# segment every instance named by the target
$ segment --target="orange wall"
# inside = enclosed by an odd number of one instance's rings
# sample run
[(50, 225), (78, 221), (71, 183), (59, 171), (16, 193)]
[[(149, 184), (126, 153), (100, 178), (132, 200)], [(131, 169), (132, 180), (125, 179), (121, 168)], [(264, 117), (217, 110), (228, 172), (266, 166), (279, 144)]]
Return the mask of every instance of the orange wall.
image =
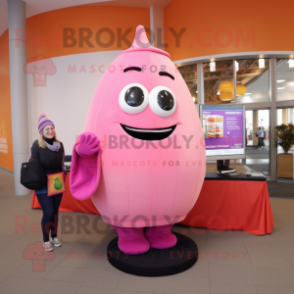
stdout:
[[(170, 53), (173, 60), (178, 60), (195, 57), (229, 53), (260, 51), (294, 51), (293, 26), (292, 24), (294, 4), (294, 0), (282, 0), (274, 3), (264, 0), (248, 0), (245, 2), (237, 2), (234, 0), (226, 0), (222, 1), (216, 0), (209, 1), (181, 0), (174, 0), (164, 8), (165, 41), (168, 45), (167, 51)], [(169, 28), (174, 28), (176, 32), (180, 32), (181, 28), (187, 28), (180, 40), (180, 46), (176, 48), (175, 39)], [(241, 39), (244, 37), (245, 42)]]
[[(135, 35), (135, 29), (140, 24), (148, 28), (150, 27), (150, 16), (149, 9), (145, 8), (119, 7), (95, 6), (80, 6), (61, 9), (44, 13), (27, 19), (28, 46), (27, 53), (28, 58), (41, 54), (48, 58), (67, 55), (91, 52), (103, 51), (122, 50), (129, 48), (124, 41), (119, 47), (118, 40), (118, 29), (121, 29), (122, 33), (126, 32), (128, 28), (132, 28), (131, 32), (127, 35), (127, 39), (132, 43)], [(95, 39), (96, 32), (102, 28), (106, 28), (111, 30), (114, 34), (114, 43), (110, 46), (104, 48), (98, 45)], [(64, 47), (63, 40), (63, 28), (69, 28), (74, 30), (77, 43), (74, 47)], [(95, 47), (90, 47), (84, 42), (82, 47), (79, 47), (78, 37), (80, 28), (86, 28), (93, 34), (89, 41)], [(99, 39), (104, 43), (110, 41), (110, 34), (104, 31)], [(51, 35), (51, 43), (47, 43)]]
[[(4, 168), (8, 170), (13, 171), (13, 159), (12, 136), (12, 126), (11, 115), (10, 92), (10, 82), (9, 59), (9, 50), (8, 33), (7, 29), (0, 38), (0, 149), (0, 167)], [(1, 152), (7, 145), (7, 153)]]
[[(80, 6), (61, 9), (40, 14), (29, 18), (26, 23), (27, 27), (27, 59), (42, 55), (47, 58), (83, 53), (102, 51), (124, 50), (130, 47), (124, 42), (118, 43), (118, 30), (120, 29), (122, 33), (126, 32), (128, 28), (132, 28), (130, 32), (127, 36), (128, 41), (132, 43), (135, 35), (135, 29), (140, 23), (146, 28), (150, 28), (150, 16), (148, 8), (117, 7), (95, 6)], [(8, 148), (8, 154), (0, 153), (0, 167), (13, 171), (12, 127), (11, 122), (10, 88), (9, 67), (9, 55), (8, 32), (7, 29), (0, 38), (0, 138), (7, 138)], [(114, 35), (114, 43), (106, 47), (99, 46), (96, 41), (95, 36), (97, 31), (102, 28), (106, 28), (112, 31)], [(70, 28), (74, 30), (77, 43), (74, 47), (64, 47), (63, 40), (63, 28)], [(92, 37), (88, 40), (93, 44), (93, 48), (84, 43), (80, 48), (78, 38), (79, 28), (85, 28), (92, 32)], [(108, 42), (110, 38), (108, 33), (102, 33), (99, 40), (104, 43)], [(24, 46), (21, 42), (14, 46)]]

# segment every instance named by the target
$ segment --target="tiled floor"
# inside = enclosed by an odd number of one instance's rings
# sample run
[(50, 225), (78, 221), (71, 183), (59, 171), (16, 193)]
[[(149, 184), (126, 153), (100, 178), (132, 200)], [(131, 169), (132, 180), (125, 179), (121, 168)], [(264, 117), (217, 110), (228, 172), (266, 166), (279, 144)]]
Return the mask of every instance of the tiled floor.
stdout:
[[(37, 223), (40, 223), (42, 211), (30, 209), (31, 195), (23, 196), (14, 196), (13, 189), (13, 175), (0, 170), (0, 294), (26, 293), (33, 294), (61, 293), (66, 294), (96, 294), (173, 293), (248, 294), (294, 294), (294, 199), (284, 199), (272, 198), (271, 203), (275, 221), (273, 234), (262, 236), (256, 236), (242, 232), (212, 231), (199, 229), (197, 233), (188, 229), (188, 236), (195, 240), (200, 252), (200, 257), (195, 265), (185, 272), (172, 276), (154, 278), (138, 277), (123, 273), (112, 267), (104, 256), (108, 242), (116, 236), (115, 232), (101, 220), (99, 216), (68, 212), (60, 213), (59, 239), (63, 242), (63, 246), (55, 249), (51, 256), (45, 255), (38, 256), (38, 250), (35, 246), (31, 252), (28, 245), (35, 245), (42, 240)], [(86, 217), (88, 232), (78, 230), (77, 222), (82, 216)], [(174, 231), (180, 232), (186, 228), (179, 225), (174, 227)], [(45, 259), (42, 263), (32, 262), (35, 256), (39, 259)]]

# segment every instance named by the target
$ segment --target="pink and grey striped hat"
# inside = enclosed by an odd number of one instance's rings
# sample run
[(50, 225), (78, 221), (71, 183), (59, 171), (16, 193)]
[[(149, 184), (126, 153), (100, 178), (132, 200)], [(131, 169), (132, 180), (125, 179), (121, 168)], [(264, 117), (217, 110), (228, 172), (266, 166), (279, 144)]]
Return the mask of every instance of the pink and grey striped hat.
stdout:
[(47, 118), (45, 114), (40, 114), (38, 118), (38, 132), (40, 133), (43, 129), (44, 127), (48, 125), (52, 125), (55, 129), (55, 126), (53, 122)]

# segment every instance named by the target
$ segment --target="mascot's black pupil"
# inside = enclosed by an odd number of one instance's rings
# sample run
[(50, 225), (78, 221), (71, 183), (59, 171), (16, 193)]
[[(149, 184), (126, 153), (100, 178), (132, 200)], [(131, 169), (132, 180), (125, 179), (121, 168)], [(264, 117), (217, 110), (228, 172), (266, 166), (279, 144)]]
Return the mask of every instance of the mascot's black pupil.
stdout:
[(137, 87), (130, 87), (132, 88), (128, 89), (125, 95), (125, 100), (128, 105), (132, 107), (137, 107), (141, 105), (143, 103), (144, 99), (144, 94), (141, 88)]
[(171, 93), (165, 90), (161, 90), (163, 91), (160, 91), (157, 97), (157, 100), (159, 105), (163, 110), (168, 111), (172, 109), (174, 105), (174, 99)]

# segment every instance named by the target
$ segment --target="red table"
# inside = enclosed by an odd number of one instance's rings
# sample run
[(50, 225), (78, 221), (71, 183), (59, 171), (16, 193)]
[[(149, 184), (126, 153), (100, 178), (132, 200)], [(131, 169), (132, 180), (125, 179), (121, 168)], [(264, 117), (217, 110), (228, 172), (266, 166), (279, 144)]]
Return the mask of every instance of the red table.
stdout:
[[(271, 233), (273, 228), (273, 217), (270, 204), (266, 179), (258, 179), (250, 180), (243, 176), (232, 179), (226, 178), (221, 178), (217, 175), (212, 173), (207, 173), (200, 195), (196, 203), (185, 219), (181, 224), (193, 227), (197, 227), (220, 230), (242, 230), (257, 235), (263, 235), (267, 233)], [(60, 211), (72, 211), (99, 214), (92, 201), (91, 198), (83, 201), (76, 200), (70, 193), (69, 184), (69, 175), (66, 180), (67, 191), (64, 195), (60, 207)], [(33, 193), (31, 208), (41, 208), (35, 194)]]

